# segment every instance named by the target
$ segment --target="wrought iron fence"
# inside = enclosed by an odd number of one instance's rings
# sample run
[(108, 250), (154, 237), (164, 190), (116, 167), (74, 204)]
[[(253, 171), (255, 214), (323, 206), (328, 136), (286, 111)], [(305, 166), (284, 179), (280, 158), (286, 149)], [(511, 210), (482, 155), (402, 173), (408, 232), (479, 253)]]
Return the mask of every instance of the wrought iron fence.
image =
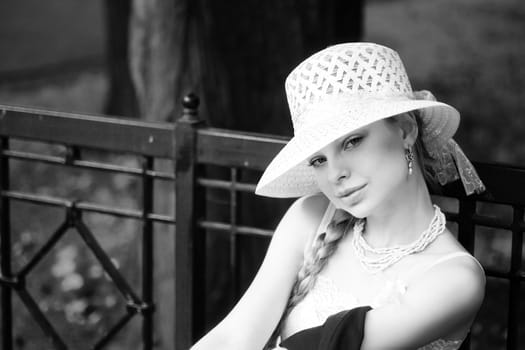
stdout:
[[(90, 348), (97, 349), (103, 348), (136, 315), (142, 315), (142, 339), (144, 349), (153, 349), (153, 314), (155, 307), (153, 296), (153, 224), (157, 222), (174, 225), (174, 215), (156, 214), (153, 210), (154, 193), (153, 188), (155, 180), (174, 181), (174, 172), (161, 172), (154, 169), (155, 159), (174, 159), (174, 127), (170, 124), (142, 123), (138, 121), (103, 117), (98, 117), (6, 106), (0, 106), (0, 189), (1, 265), (0, 284), (2, 288), (2, 344), (1, 348), (6, 350), (13, 349), (13, 320), (12, 293), (16, 293), (55, 349), (68, 349), (66, 342), (48, 319), (26, 287), (29, 273), (40, 263), (62, 238), (69, 229), (76, 231), (84, 243), (88, 247), (125, 300), (126, 312), (100, 339), (95, 339)], [(16, 191), (10, 187), (10, 161), (14, 159), (31, 163), (42, 162), (48, 164), (127, 175), (139, 178), (142, 186), (141, 207), (136, 209), (122, 208), (84, 201)], [(140, 291), (134, 290), (99, 243), (81, 216), (85, 212), (98, 213), (142, 221), (142, 249), (141, 253), (142, 269), (141, 274), (142, 286)], [(63, 208), (65, 212), (63, 221), (31, 259), (18, 272), (12, 269), (11, 215), (10, 208), (11, 201), (23, 201), (39, 205)], [(92, 149), (138, 155), (142, 160), (141, 167), (131, 167), (82, 159), (83, 149)], [(66, 151), (63, 156), (57, 156), (10, 149), (10, 142), (15, 139), (28, 140), (64, 145)]]
[[(232, 304), (243, 289), (237, 282), (239, 271), (238, 246), (240, 237), (253, 236), (269, 238), (272, 234), (272, 228), (243, 223), (238, 217), (247, 196), (254, 192), (254, 179), (286, 142), (286, 138), (266, 135), (217, 129), (205, 126), (197, 116), (198, 99), (186, 98), (184, 116), (174, 126), (170, 124), (154, 124), (128, 120), (85, 116), (10, 107), (0, 107), (0, 133), (1, 137), (0, 162), (1, 267), (0, 284), (2, 288), (2, 349), (12, 349), (12, 292), (17, 293), (32, 315), (59, 350), (67, 347), (49, 323), (25, 288), (27, 274), (62, 236), (66, 228), (75, 228), (117, 286), (128, 304), (127, 313), (105, 336), (94, 344), (93, 348), (102, 348), (135, 314), (143, 315), (143, 345), (146, 350), (153, 347), (153, 324), (152, 313), (154, 309), (152, 273), (153, 269), (151, 231), (152, 222), (176, 223), (175, 248), (175, 322), (173, 326), (176, 349), (187, 349), (210, 325), (205, 316), (207, 295), (206, 274), (207, 240), (213, 232), (227, 233), (229, 245), (229, 273), (233, 286), (227, 290)], [(510, 262), (508, 269), (497, 269), (485, 265), (488, 277), (508, 282), (506, 310), (506, 349), (517, 349), (524, 346), (519, 330), (524, 328), (522, 313), (523, 306), (522, 285), (525, 280), (523, 265), (523, 245), (525, 196), (521, 193), (525, 186), (525, 168), (477, 163), (477, 168), (488, 189), (488, 193), (478, 196), (465, 197), (458, 184), (449, 185), (437, 198), (451, 198), (458, 203), (457, 207), (446, 210), (448, 221), (456, 223), (458, 238), (469, 251), (476, 254), (476, 242), (486, 227), (506, 230), (511, 233)], [(9, 185), (9, 160), (14, 158), (112, 172), (121, 172), (140, 177), (143, 182), (142, 208), (135, 210), (107, 207), (80, 201), (71, 201), (12, 191)], [(114, 266), (82, 220), (82, 212), (92, 211), (134, 218), (143, 222), (142, 240), (142, 290), (140, 294), (132, 289)], [(63, 223), (28, 264), (18, 271), (12, 271), (9, 202), (15, 200), (28, 201), (65, 208), (66, 215)], [(85, 161), (81, 156), (81, 148), (92, 148), (137, 154), (143, 158), (143, 167), (130, 169)], [(24, 153), (9, 149), (9, 138), (33, 139), (66, 145), (68, 152), (61, 158)], [(156, 178), (175, 182), (175, 199), (176, 203), (174, 216), (153, 213), (152, 183)], [(206, 198), (210, 190), (224, 191), (228, 200), (228, 217), (223, 220), (212, 219), (207, 212)], [(154, 170), (153, 163), (158, 158), (175, 159), (174, 172), (162, 173)], [(487, 214), (482, 210), (483, 206), (494, 204), (510, 207), (513, 215), (510, 220), (495, 211)], [(222, 169), (226, 176), (212, 177), (210, 170), (213, 166)], [(470, 349), (470, 341), (466, 341), (462, 348)], [(492, 300), (503, 295), (488, 295)]]

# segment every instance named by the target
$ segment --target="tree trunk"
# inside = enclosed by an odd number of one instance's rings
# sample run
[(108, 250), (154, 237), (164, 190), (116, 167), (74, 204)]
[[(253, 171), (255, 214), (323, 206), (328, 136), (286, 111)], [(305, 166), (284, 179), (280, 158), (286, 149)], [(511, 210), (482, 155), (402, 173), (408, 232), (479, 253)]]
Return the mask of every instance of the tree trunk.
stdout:
[[(180, 21), (175, 21), (175, 11), (174, 2), (163, 0), (133, 0), (130, 24), (130, 58), (129, 63), (138, 101), (139, 113), (142, 119), (150, 121), (167, 121), (172, 117), (174, 106), (175, 87), (177, 62), (179, 55), (176, 55), (175, 44), (181, 40), (175, 36), (175, 26), (180, 25)], [(174, 284), (173, 280), (174, 268), (174, 229), (166, 226), (155, 225), (154, 248), (154, 297), (156, 308), (154, 319), (155, 325), (155, 346), (161, 349), (174, 349), (173, 329), (174, 319)], [(154, 207), (156, 212), (174, 214), (173, 194), (166, 197), (165, 193), (173, 193), (174, 186), (158, 180), (155, 184)], [(163, 171), (173, 171), (173, 164), (168, 163), (156, 164), (156, 169)]]
[(179, 40), (175, 34), (175, 10), (173, 1), (159, 0), (132, 0), (132, 13), (130, 27), (130, 63), (132, 76), (138, 100), (139, 110), (141, 118), (150, 121), (167, 121), (172, 114), (174, 107), (174, 90), (178, 55), (175, 49), (175, 43)]
[(104, 114), (132, 117), (138, 117), (138, 107), (129, 67), (129, 57), (128, 52), (129, 44), (128, 40), (129, 34), (129, 22), (131, 10), (130, 0), (105, 0), (105, 7), (106, 39), (106, 51), (109, 88)]

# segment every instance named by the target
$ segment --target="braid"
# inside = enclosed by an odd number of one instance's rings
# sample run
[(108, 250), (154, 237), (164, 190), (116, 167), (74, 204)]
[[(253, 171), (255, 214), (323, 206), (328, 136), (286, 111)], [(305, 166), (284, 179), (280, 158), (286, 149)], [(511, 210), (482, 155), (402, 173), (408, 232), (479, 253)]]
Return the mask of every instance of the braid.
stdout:
[(316, 237), (311, 249), (309, 249), (306, 255), (302, 266), (299, 271), (286, 307), (277, 326), (266, 345), (265, 349), (269, 349), (273, 348), (280, 333), (284, 321), (293, 308), (305, 297), (315, 284), (318, 275), (325, 266), (330, 256), (332, 256), (341, 240), (346, 234), (349, 228), (355, 222), (355, 218), (345, 211), (338, 209), (335, 213), (325, 232), (320, 234)]

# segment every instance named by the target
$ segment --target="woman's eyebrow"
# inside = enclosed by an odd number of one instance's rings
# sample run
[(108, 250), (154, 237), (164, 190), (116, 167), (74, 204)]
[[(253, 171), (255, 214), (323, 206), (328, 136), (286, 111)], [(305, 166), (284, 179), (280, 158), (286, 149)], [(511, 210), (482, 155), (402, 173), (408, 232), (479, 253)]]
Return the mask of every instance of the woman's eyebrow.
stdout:
[(352, 133), (347, 134), (339, 139), (341, 140), (342, 141), (343, 141), (349, 138), (358, 136), (362, 136), (366, 133), (366, 129), (362, 128), (351, 132)]

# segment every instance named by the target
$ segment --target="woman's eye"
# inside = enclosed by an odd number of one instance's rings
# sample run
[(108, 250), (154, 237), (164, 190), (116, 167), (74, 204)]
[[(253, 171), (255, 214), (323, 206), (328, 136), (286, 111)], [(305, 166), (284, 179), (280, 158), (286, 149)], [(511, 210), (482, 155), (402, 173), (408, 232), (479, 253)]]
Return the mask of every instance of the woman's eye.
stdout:
[(324, 161), (324, 158), (322, 157), (314, 157), (316, 158), (312, 158), (309, 162), (309, 166), (317, 167), (321, 165)]
[(345, 140), (343, 144), (343, 148), (346, 149), (352, 148), (358, 145), (363, 139), (363, 137), (361, 136), (354, 136)]

